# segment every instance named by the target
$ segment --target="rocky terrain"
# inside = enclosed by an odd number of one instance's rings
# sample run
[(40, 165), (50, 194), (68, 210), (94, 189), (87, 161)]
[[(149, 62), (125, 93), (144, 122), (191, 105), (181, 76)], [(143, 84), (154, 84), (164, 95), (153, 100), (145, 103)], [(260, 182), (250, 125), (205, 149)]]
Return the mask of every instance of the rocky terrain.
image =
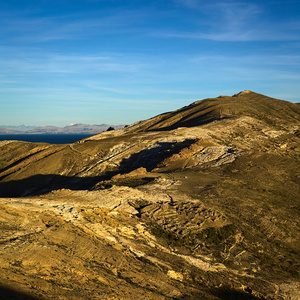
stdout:
[(0, 233), (0, 299), (285, 299), (300, 299), (300, 293), (300, 198), (300, 170), (299, 166), (300, 142), (300, 105), (272, 98), (249, 91), (244, 91), (233, 96), (222, 96), (195, 102), (184, 108), (129, 125), (125, 128), (101, 133), (71, 144), (57, 145), (11, 141), (0, 142)]

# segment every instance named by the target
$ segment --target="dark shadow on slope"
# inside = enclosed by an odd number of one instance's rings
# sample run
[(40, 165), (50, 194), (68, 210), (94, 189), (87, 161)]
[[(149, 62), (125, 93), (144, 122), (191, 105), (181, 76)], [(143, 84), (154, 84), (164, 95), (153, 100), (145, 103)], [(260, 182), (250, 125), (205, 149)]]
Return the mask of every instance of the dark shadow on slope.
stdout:
[(190, 120), (185, 120), (188, 118), (184, 118), (178, 122), (169, 126), (158, 128), (153, 128), (155, 129), (150, 128), (155, 126), (151, 126), (147, 131), (168, 131), (176, 129), (182, 127), (187, 127), (187, 128), (199, 126), (208, 124), (216, 121), (220, 121), (224, 119), (233, 118), (234, 116), (215, 117), (210, 115), (211, 114), (206, 114), (200, 117), (195, 117), (194, 119)]
[(221, 289), (217, 291), (217, 295), (220, 299), (225, 300), (261, 300), (266, 299), (263, 297), (257, 297), (251, 294), (252, 292), (250, 289), (246, 292), (239, 291), (227, 289)]
[(62, 189), (81, 190), (88, 190), (92, 188), (95, 184), (102, 179), (99, 177), (69, 177), (57, 175), (36, 175), (31, 177), (21, 180), (5, 182), (0, 182), (0, 197), (22, 197), (27, 196), (40, 195), (48, 193), (54, 190)]
[(3, 300), (42, 300), (42, 298), (29, 295), (22, 292), (16, 291), (10, 288), (0, 286), (0, 299)]
[[(192, 105), (192, 107), (187, 107), (178, 111), (171, 113), (166, 114), (166, 115), (148, 128), (147, 131), (167, 131), (176, 129), (180, 127), (193, 127), (207, 124), (212, 122), (234, 117), (235, 116), (229, 115), (222, 116), (219, 108), (211, 107), (203, 107), (205, 108), (195, 110)], [(178, 114), (184, 114), (179, 120), (174, 123), (173, 118)]]
[(141, 167), (146, 168), (148, 172), (153, 170), (160, 163), (170, 156), (179, 153), (183, 149), (190, 146), (198, 140), (195, 139), (188, 139), (184, 141), (176, 143), (177, 142), (157, 142), (156, 146), (152, 148), (143, 150), (137, 153), (133, 154), (128, 158), (123, 160), (120, 165), (119, 172), (122, 174), (130, 172)]
[(1, 169), (0, 168), (0, 172), (3, 172), (11, 168), (12, 168), (20, 163), (21, 163), (25, 160), (36, 154), (37, 153), (33, 153), (28, 155), (24, 157), (23, 157), (16, 161), (12, 163)]
[(38, 151), (25, 156), (12, 163), (0, 170), (0, 172), (3, 172), (21, 163), (27, 159), (39, 153), (44, 151), (44, 149), (39, 151)]
[[(194, 139), (190, 139), (179, 143), (173, 142), (159, 142), (153, 147), (149, 149), (145, 149), (137, 153), (133, 154), (128, 158), (123, 160), (118, 168), (117, 166), (112, 170), (94, 177), (70, 177), (53, 174), (32, 176), (25, 179), (5, 182), (0, 182), (0, 197), (21, 197), (46, 194), (54, 190), (62, 189), (79, 190), (91, 190), (98, 183), (104, 181), (109, 181), (115, 174), (125, 174), (141, 167), (145, 168), (149, 171), (153, 170), (161, 162), (168, 157), (179, 152), (197, 141)], [(134, 186), (135, 183), (130, 182), (128, 186)], [(125, 181), (123, 185), (127, 185)]]

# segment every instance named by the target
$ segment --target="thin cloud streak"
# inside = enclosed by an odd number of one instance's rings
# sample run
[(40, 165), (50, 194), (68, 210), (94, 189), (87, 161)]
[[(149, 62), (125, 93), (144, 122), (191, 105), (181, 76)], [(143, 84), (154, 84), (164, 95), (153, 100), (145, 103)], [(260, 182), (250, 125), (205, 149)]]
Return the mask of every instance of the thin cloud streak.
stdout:
[(199, 32), (182, 32), (160, 33), (156, 35), (159, 36), (169, 38), (191, 39), (198, 40), (205, 40), (225, 42), (252, 42), (259, 41), (263, 42), (268, 41), (272, 42), (281, 41), (300, 41), (299, 33), (295, 32), (295, 33), (289, 31), (294, 31), (294, 27), (290, 29), (287, 29), (285, 33), (282, 29), (277, 29), (280, 31), (276, 31), (276, 28), (271, 29), (257, 30), (252, 29), (244, 30), (235, 30), (223, 32), (213, 32), (209, 33)]
[(85, 56), (75, 55), (71, 56), (65, 55), (45, 54), (45, 53), (35, 56), (27, 56), (25, 53), (19, 57), (0, 59), (1, 64), (5, 70), (17, 71), (19, 73), (49, 73), (78, 74), (83, 72), (100, 73), (108, 72), (111, 73), (134, 73), (141, 69), (143, 65), (132, 60), (132, 62), (122, 59), (122, 55), (118, 55), (114, 57), (110, 56)]
[(266, 18), (267, 12), (263, 4), (257, 4), (237, 1), (229, 2), (208, 2), (193, 0), (179, 0), (178, 3), (190, 9), (197, 10), (208, 17), (202, 25), (206, 25), (206, 30), (199, 29), (199, 24), (194, 24), (194, 29), (190, 31), (180, 31), (176, 30), (168, 32), (168, 31), (157, 33), (160, 37), (174, 38), (217, 41), (223, 42), (270, 41), (300, 41), (300, 22), (297, 18), (282, 22), (276, 19), (276, 23)]
[(101, 82), (97, 83), (98, 82), (83, 82), (84, 86), (85, 86), (90, 89), (98, 91), (110, 92), (111, 93), (129, 95), (137, 95), (141, 94), (136, 91), (122, 89), (118, 89), (114, 87), (109, 87), (101, 86)]
[(140, 32), (136, 25), (137, 24), (141, 24), (151, 17), (151, 13), (144, 10), (136, 11), (132, 10), (130, 11), (124, 11), (107, 16), (103, 15), (95, 17), (89, 15), (85, 16), (74, 14), (52, 17), (39, 17), (30, 19), (23, 17), (15, 17), (2, 20), (2, 32), (5, 33), (8, 38), (15, 42), (33, 42), (31, 43), (47, 42), (59, 40), (76, 40), (87, 39), (94, 36), (122, 34), (136, 32)]

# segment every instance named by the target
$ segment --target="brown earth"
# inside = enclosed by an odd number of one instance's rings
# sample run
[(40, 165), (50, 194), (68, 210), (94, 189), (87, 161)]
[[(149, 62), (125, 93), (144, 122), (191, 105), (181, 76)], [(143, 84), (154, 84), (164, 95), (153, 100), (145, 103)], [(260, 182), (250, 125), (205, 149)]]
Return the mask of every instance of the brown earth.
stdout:
[(184, 108), (133, 124), (123, 129), (104, 132), (72, 144), (58, 145), (6, 141), (0, 143), (0, 226), (1, 230), (0, 243), (0, 298), (9, 299), (278, 299), (299, 299), (300, 201), (299, 141), (300, 105), (270, 98), (247, 90), (231, 97), (225, 96), (196, 102)]

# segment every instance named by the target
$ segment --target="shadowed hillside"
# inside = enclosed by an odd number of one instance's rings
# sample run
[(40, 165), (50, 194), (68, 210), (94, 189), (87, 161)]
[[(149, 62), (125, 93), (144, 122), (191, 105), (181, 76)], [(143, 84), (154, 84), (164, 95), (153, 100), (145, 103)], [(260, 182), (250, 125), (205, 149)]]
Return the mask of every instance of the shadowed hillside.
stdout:
[(225, 118), (231, 118), (243, 116), (248, 116), (256, 118), (272, 125), (276, 125), (277, 118), (281, 120), (277, 125), (288, 124), (295, 121), (299, 121), (299, 117), (300, 109), (299, 105), (292, 103), (272, 98), (249, 91), (244, 91), (231, 97), (229, 96), (221, 96), (217, 98), (211, 98), (195, 102), (185, 107), (173, 112), (165, 113), (143, 122), (139, 123), (132, 127), (137, 131), (162, 130), (171, 130), (180, 127), (190, 127), (197, 126), (224, 119)]
[(122, 129), (103, 132), (71, 144), (57, 145), (8, 141), (0, 142), (0, 274), (0, 284), (6, 287), (2, 293), (29, 299), (134, 299), (181, 299), (299, 299), (300, 281), (300, 200), (300, 105), (272, 98), (249, 91), (244, 91), (233, 96), (223, 96), (197, 101), (188, 106), (128, 126)]

